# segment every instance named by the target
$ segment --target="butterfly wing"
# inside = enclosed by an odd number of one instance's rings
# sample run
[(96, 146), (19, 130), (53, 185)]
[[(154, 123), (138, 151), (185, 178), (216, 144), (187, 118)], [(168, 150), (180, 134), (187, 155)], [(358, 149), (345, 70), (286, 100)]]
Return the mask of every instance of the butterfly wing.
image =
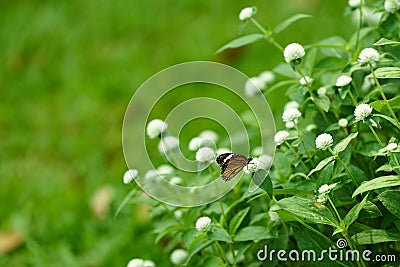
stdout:
[(247, 164), (250, 160), (248, 158), (242, 155), (238, 154), (231, 154), (233, 155), (228, 158), (226, 156), (225, 162), (222, 163), (221, 170), (221, 176), (224, 181), (228, 181), (235, 177)]

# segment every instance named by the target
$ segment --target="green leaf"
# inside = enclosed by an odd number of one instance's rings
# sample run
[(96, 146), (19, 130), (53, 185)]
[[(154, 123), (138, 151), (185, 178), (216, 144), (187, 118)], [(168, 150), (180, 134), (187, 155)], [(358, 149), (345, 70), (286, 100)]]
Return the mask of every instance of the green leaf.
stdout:
[(396, 121), (392, 118), (388, 116), (380, 114), (373, 114), (372, 116), (376, 117), (380, 117), (388, 121), (398, 128), (400, 129), (400, 125), (398, 125)]
[(250, 44), (260, 40), (264, 38), (265, 36), (264, 34), (254, 33), (256, 34), (251, 34), (243, 36), (240, 37), (231, 41), (220, 48), (214, 53), (219, 53), (227, 49), (231, 48), (235, 48)]
[(259, 177), (264, 178), (264, 179), (259, 187), (263, 190), (268, 194), (269, 198), (272, 198), (273, 194), (273, 185), (271, 179), (271, 178), (266, 170), (259, 170), (254, 174), (253, 181), (258, 181), (254, 179), (259, 179)]
[(390, 45), (395, 46), (400, 45), (400, 42), (391, 40), (385, 38), (381, 38), (381, 39), (374, 43), (373, 45), (377, 46)]
[(375, 229), (371, 230), (366, 230), (356, 234), (351, 237), (351, 239), (360, 245), (373, 244), (381, 243), (386, 242), (400, 241), (400, 234), (379, 229)]
[(333, 150), (336, 153), (338, 153), (346, 149), (351, 140), (358, 136), (358, 132), (357, 132), (349, 134), (346, 138), (342, 139), (338, 144), (337, 143)]
[(278, 203), (282, 208), (284, 210), (289, 212), (306, 221), (306, 222), (320, 224), (325, 224), (333, 226), (338, 228), (339, 224), (329, 209), (320, 210), (314, 206), (315, 200), (308, 198), (303, 198), (294, 196), (287, 198), (281, 199)]
[(328, 112), (330, 107), (330, 102), (329, 98), (325, 95), (322, 95), (318, 97), (315, 100), (315, 104), (325, 111), (326, 112)]
[(274, 28), (273, 33), (274, 34), (276, 34), (282, 31), (295, 22), (299, 20), (305, 18), (309, 18), (313, 16), (306, 14), (297, 14), (285, 20)]
[(314, 172), (320, 171), (322, 169), (328, 164), (336, 158), (333, 156), (329, 156), (331, 157), (326, 158), (320, 162), (318, 164), (315, 168), (311, 170), (309, 174), (308, 173), (307, 177), (311, 176)]
[(297, 84), (299, 81), (299, 77), (300, 77), (289, 65), (284, 63), (279, 63), (273, 70), (273, 72), (286, 77), (296, 79), (292, 81), (294, 82), (292, 83)]
[(180, 225), (175, 225), (177, 226), (173, 226), (166, 229), (160, 233), (159, 233), (155, 239), (155, 243), (157, 243), (165, 236), (170, 233), (174, 231), (184, 230), (185, 228), (184, 226)]
[[(379, 68), (374, 71), (376, 77), (381, 79), (394, 78), (400, 78), (400, 67), (381, 67), (383, 68)], [(372, 76), (372, 74), (371, 74), (367, 77)]]
[(317, 182), (318, 188), (322, 185), (325, 184), (330, 184), (332, 180), (334, 164), (334, 162), (330, 162), (320, 173), (320, 174), (318, 178), (318, 184)]
[(394, 215), (399, 218), (400, 218), (400, 190), (388, 190), (378, 195), (378, 198), (389, 211)]
[(250, 207), (247, 207), (247, 208), (240, 211), (232, 218), (230, 222), (229, 229), (230, 234), (234, 235), (242, 222), (246, 216), (250, 209)]
[(202, 266), (207, 267), (213, 267), (217, 266), (221, 267), (222, 266), (226, 266), (220, 257), (215, 256), (211, 256), (211, 257), (206, 258)]
[(345, 99), (347, 95), (350, 90), (350, 86), (348, 85), (346, 85), (346, 86), (338, 88), (339, 96), (340, 94), (341, 99)]
[(356, 221), (358, 217), (360, 212), (364, 207), (364, 206), (367, 202), (367, 199), (368, 195), (366, 195), (362, 201), (354, 206), (346, 215), (344, 219), (344, 222), (346, 229), (354, 222)]
[(207, 247), (215, 241), (213, 240), (203, 240), (203, 242), (197, 243), (196, 242), (196, 246), (193, 246), (191, 251), (190, 251), (187, 259), (184, 265), (187, 265), (190, 261), (193, 256), (203, 249)]
[(191, 252), (197, 244), (205, 238), (206, 238), (207, 234), (208, 233), (205, 232), (201, 233), (195, 236), (194, 237), (188, 248), (188, 251)]
[(267, 227), (257, 226), (249, 226), (239, 230), (235, 237), (232, 239), (236, 242), (247, 241), (252, 241), (268, 239), (275, 238)]
[(392, 175), (388, 175), (390, 176), (385, 176), (379, 177), (361, 184), (355, 191), (352, 196), (354, 198), (356, 195), (369, 191), (382, 188), (394, 186), (399, 186), (400, 184), (400, 176)]
[(358, 185), (367, 180), (367, 178), (363, 170), (358, 167), (354, 165), (350, 164), (349, 168), (348, 166), (350, 172), (356, 181)]
[[(378, 100), (371, 103), (370, 104), (373, 108), (379, 112), (384, 111), (382, 110), (387, 110), (387, 108), (386, 104), (384, 100)], [(395, 110), (400, 109), (400, 96), (398, 96), (392, 99), (388, 100), (388, 103), (393, 110)]]
[(297, 81), (291, 80), (286, 80), (288, 81), (284, 80), (286, 81), (281, 81), (275, 84), (270, 87), (269, 86), (265, 92), (265, 94), (269, 94), (273, 92), (281, 87), (292, 85), (297, 83)]
[(221, 241), (229, 243), (232, 243), (232, 240), (230, 236), (226, 230), (222, 228), (218, 227), (214, 228), (210, 231), (207, 233), (208, 237), (214, 240)]

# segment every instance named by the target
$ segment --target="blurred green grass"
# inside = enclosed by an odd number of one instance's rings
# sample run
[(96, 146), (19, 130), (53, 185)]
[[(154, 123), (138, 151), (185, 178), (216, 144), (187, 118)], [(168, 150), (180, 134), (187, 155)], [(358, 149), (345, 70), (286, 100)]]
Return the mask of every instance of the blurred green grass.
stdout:
[[(251, 76), (273, 67), (282, 60), (282, 54), (269, 44), (262, 43), (216, 55), (214, 51), (228, 41), (238, 36), (239, 22), (237, 17), (240, 9), (248, 5), (258, 6), (257, 17), (262, 24), (276, 25), (285, 18), (299, 12), (312, 14), (314, 18), (298, 22), (279, 36), (278, 41), (284, 45), (293, 41), (308, 44), (327, 36), (338, 34), (348, 38), (352, 30), (342, 16), (346, 1), (301, 0), (273, 1), (144, 1), (21, 1), (0, 1), (0, 62), (0, 119), (2, 126), (0, 130), (0, 232), (8, 232), (16, 229), (23, 234), (24, 243), (13, 251), (0, 255), (0, 266), (124, 266), (133, 257), (151, 259), (161, 266), (169, 266), (168, 255), (162, 254), (160, 245), (154, 245), (150, 222), (143, 207), (128, 205), (115, 220), (113, 214), (130, 188), (121, 184), (125, 166), (121, 145), (121, 130), (124, 111), (133, 93), (140, 84), (159, 70), (177, 63), (194, 60), (211, 60), (228, 64)], [(104, 219), (94, 219), (90, 206), (91, 197), (100, 188), (109, 185), (114, 192), (109, 213)], [(269, 99), (274, 114), (279, 118), (284, 100), (281, 92), (274, 92)], [(256, 32), (255, 28), (247, 27), (244, 32)]]

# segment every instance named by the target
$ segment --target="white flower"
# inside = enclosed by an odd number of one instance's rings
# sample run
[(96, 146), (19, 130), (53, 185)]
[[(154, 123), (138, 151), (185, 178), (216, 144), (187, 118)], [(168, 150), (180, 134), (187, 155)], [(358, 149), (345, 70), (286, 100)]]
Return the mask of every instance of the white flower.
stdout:
[(218, 148), (216, 151), (217, 156), (218, 155), (226, 153), (230, 153), (232, 151), (227, 148), (223, 147), (220, 147), (222, 148)]
[(153, 170), (148, 170), (150, 171), (147, 171), (145, 175), (145, 179), (150, 179), (154, 177), (160, 178), (159, 173), (157, 171)]
[(327, 201), (326, 196), (326, 194), (320, 194), (319, 196), (318, 194), (317, 201), (319, 203), (325, 203)]
[(338, 121), (338, 125), (341, 127), (343, 127), (343, 128), (348, 126), (348, 120), (346, 118), (342, 118)]
[(258, 77), (253, 77), (249, 79), (248, 79), (245, 84), (245, 94), (250, 97), (255, 95), (261, 93), (261, 89), (265, 86), (265, 83)]
[(269, 71), (265, 71), (261, 73), (260, 73), (258, 77), (259, 77), (259, 78), (264, 84), (268, 84), (273, 82), (275, 79), (275, 74), (273, 72)]
[(386, 151), (390, 151), (394, 150), (399, 146), (395, 143), (389, 143), (385, 148)]
[(255, 9), (252, 7), (247, 7), (245, 8), (240, 11), (239, 18), (242, 22), (243, 21), (250, 18), (255, 13)]
[(276, 145), (281, 145), (289, 136), (289, 132), (285, 131), (286, 130), (281, 130), (276, 133), (274, 137), (274, 142), (275, 140)]
[(194, 151), (198, 150), (201, 146), (202, 142), (204, 141), (203, 138), (199, 137), (195, 137), (191, 139), (189, 143), (189, 150)]
[(348, 3), (349, 6), (353, 8), (359, 7), (361, 3), (361, 0), (349, 0)]
[(273, 159), (271, 156), (267, 155), (262, 155), (258, 157), (259, 163), (259, 169), (262, 169), (266, 170), (270, 169), (272, 165)]
[(171, 166), (167, 164), (162, 164), (164, 165), (160, 165), (157, 169), (157, 172), (162, 175), (170, 174), (174, 172), (174, 168)]
[(208, 147), (202, 147), (204, 148), (200, 148), (196, 153), (196, 160), (200, 162), (208, 162), (214, 160), (215, 154), (214, 150)]
[(182, 218), (183, 214), (182, 210), (175, 210), (173, 214), (174, 214), (174, 217), (178, 220), (180, 220)]
[(373, 48), (366, 48), (362, 50), (359, 55), (358, 61), (362, 63), (368, 63), (375, 64), (376, 61), (379, 61), (379, 55), (378, 51)]
[(324, 133), (318, 136), (315, 141), (317, 149), (325, 150), (333, 144), (333, 138), (330, 134)]
[(302, 77), (299, 81), (301, 85), (305, 85), (310, 84), (313, 82), (313, 78), (312, 78), (308, 76), (304, 76), (306, 77)]
[(356, 107), (354, 111), (354, 114), (356, 121), (363, 121), (370, 115), (372, 111), (372, 107), (368, 104), (360, 104), (357, 106)]
[(307, 125), (305, 129), (307, 132), (311, 132), (316, 129), (317, 129), (317, 125), (313, 124), (308, 124), (310, 125)]
[(124, 184), (127, 184), (134, 180), (137, 176), (138, 174), (138, 170), (134, 169), (130, 169), (128, 170), (124, 173), (123, 180)]
[(294, 108), (289, 108), (285, 110), (284, 111), (282, 117), (283, 121), (286, 122), (295, 122), (293, 123), (297, 124), (298, 119), (301, 115), (301, 113), (298, 109)]
[(368, 90), (375, 85), (375, 82), (373, 77), (366, 77), (363, 82), (361, 88), (362, 91), (366, 91)]
[(341, 76), (337, 78), (336, 85), (338, 87), (343, 87), (348, 85), (352, 81), (352, 77), (351, 77), (347, 75), (341, 75)]
[(149, 138), (153, 139), (158, 136), (162, 133), (167, 129), (168, 125), (167, 123), (159, 119), (155, 119), (151, 121), (150, 121), (147, 126), (147, 134), (149, 137)]
[(243, 169), (244, 172), (247, 173), (253, 173), (260, 169), (260, 165), (261, 165), (260, 161), (256, 158), (251, 159), (248, 163)]
[(180, 265), (184, 264), (188, 257), (188, 252), (186, 250), (180, 249), (176, 249), (171, 253), (170, 258), (171, 262), (176, 265)]
[(320, 87), (317, 91), (317, 93), (319, 96), (326, 95), (327, 91), (326, 87)]
[(289, 129), (294, 128), (296, 124), (294, 122), (290, 121), (285, 123), (285, 127)]
[(166, 153), (172, 150), (177, 148), (179, 145), (179, 143), (178, 138), (177, 138), (173, 136), (165, 136), (167, 137), (163, 137), (159, 143), (158, 148), (159, 152), (162, 153)]
[(294, 101), (290, 101), (286, 103), (284, 107), (284, 110), (291, 108), (293, 108), (298, 109), (300, 106), (298, 102)]
[(138, 258), (134, 259), (133, 259), (130, 261), (129, 262), (127, 266), (128, 267), (145, 267), (144, 262), (142, 259), (136, 259)]
[(385, 10), (390, 13), (394, 13), (398, 10), (400, 9), (400, 1), (398, 0), (385, 0), (384, 5)]
[(209, 217), (205, 216), (198, 218), (195, 224), (195, 226), (196, 230), (201, 232), (205, 232), (210, 230), (211, 223), (211, 219)]
[(181, 184), (183, 183), (181, 182), (183, 182), (181, 178), (177, 176), (175, 176), (171, 178), (169, 182), (176, 185)]
[(202, 131), (199, 135), (201, 137), (207, 140), (209, 140), (213, 142), (217, 142), (219, 138), (218, 134), (215, 132), (211, 130), (206, 130)]
[(318, 190), (319, 193), (322, 194), (328, 192), (330, 188), (329, 185), (325, 184), (321, 186), (320, 187)]
[(305, 56), (305, 51), (302, 45), (301, 45), (297, 43), (292, 43), (288, 45), (287, 45), (284, 50), (284, 57), (286, 62), (289, 63), (292, 61), (299, 59), (300, 59)]
[(256, 146), (258, 147), (253, 148), (252, 153), (252, 155), (257, 156), (261, 155), (262, 151), (262, 147), (260, 146)]
[(155, 267), (155, 263), (153, 261), (149, 260), (144, 260), (144, 267)]

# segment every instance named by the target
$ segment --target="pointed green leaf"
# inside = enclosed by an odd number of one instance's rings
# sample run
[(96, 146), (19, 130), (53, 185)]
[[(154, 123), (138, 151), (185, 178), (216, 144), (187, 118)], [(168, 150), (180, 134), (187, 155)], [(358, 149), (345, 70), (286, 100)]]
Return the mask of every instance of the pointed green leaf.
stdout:
[(326, 158), (320, 162), (319, 163), (315, 168), (311, 170), (309, 174), (308, 173), (307, 177), (311, 176), (314, 172), (320, 171), (322, 169), (328, 164), (336, 158), (333, 156), (329, 156), (331, 157)]
[[(400, 78), (400, 67), (383, 67), (375, 70), (375, 75), (376, 77), (381, 79), (394, 78)], [(372, 76), (372, 74), (371, 74), (367, 77)]]
[(333, 150), (336, 153), (338, 153), (346, 149), (351, 140), (358, 136), (358, 132), (357, 132), (349, 134), (346, 138), (342, 139), (338, 144), (337, 143)]
[(373, 45), (377, 46), (390, 45), (395, 46), (400, 45), (400, 42), (391, 40), (385, 38), (381, 38), (381, 39), (374, 43)]
[(228, 243), (232, 243), (232, 240), (230, 236), (226, 230), (222, 228), (218, 227), (214, 228), (211, 231), (207, 232), (208, 237), (214, 240), (226, 242)]
[(243, 46), (260, 40), (264, 38), (266, 36), (263, 34), (255, 33), (257, 34), (251, 34), (240, 37), (231, 41), (220, 48), (215, 52), (216, 54), (221, 52), (227, 49), (231, 48), (235, 48)]
[(400, 190), (388, 190), (378, 195), (378, 198), (389, 211), (394, 215), (399, 218), (400, 218)]
[(325, 95), (322, 95), (318, 97), (315, 100), (315, 104), (325, 111), (326, 112), (328, 112), (330, 107), (330, 102), (329, 98)]
[(267, 227), (257, 226), (249, 226), (239, 230), (235, 237), (232, 239), (236, 242), (247, 241), (251, 241), (269, 239), (274, 238), (273, 234), (270, 231)]
[[(379, 112), (380, 112), (383, 110), (387, 110), (387, 108), (386, 104), (384, 100), (378, 100), (371, 103), (370, 104), (373, 108)], [(400, 109), (400, 96), (398, 96), (396, 97), (389, 100), (388, 99), (388, 103), (393, 110), (395, 110)]]
[(353, 199), (356, 195), (369, 191), (382, 188), (394, 186), (399, 186), (400, 184), (400, 176), (392, 175), (388, 175), (390, 176), (385, 176), (379, 177), (369, 181), (365, 182), (358, 187), (352, 195)]
[(310, 18), (311, 16), (312, 15), (304, 14), (297, 14), (285, 20), (274, 28), (273, 33), (276, 34), (282, 31), (295, 22), (301, 19), (306, 18)]
[(379, 229), (375, 229), (371, 230), (366, 230), (356, 234), (351, 237), (352, 240), (356, 242), (356, 244), (363, 245), (370, 244), (374, 244), (386, 242), (400, 241), (400, 234)]
[(368, 195), (366, 195), (362, 201), (354, 206), (346, 215), (344, 219), (344, 222), (346, 229), (354, 222), (356, 221), (358, 217), (360, 212), (364, 207), (367, 202), (367, 199)]
[(247, 208), (240, 211), (231, 219), (229, 227), (229, 231), (232, 235), (235, 234), (240, 225), (246, 216), (250, 209), (250, 207), (247, 207)]
[(400, 125), (398, 125), (396, 121), (392, 118), (388, 116), (380, 114), (373, 114), (372, 116), (376, 117), (380, 117), (388, 121), (398, 128), (400, 129)]

